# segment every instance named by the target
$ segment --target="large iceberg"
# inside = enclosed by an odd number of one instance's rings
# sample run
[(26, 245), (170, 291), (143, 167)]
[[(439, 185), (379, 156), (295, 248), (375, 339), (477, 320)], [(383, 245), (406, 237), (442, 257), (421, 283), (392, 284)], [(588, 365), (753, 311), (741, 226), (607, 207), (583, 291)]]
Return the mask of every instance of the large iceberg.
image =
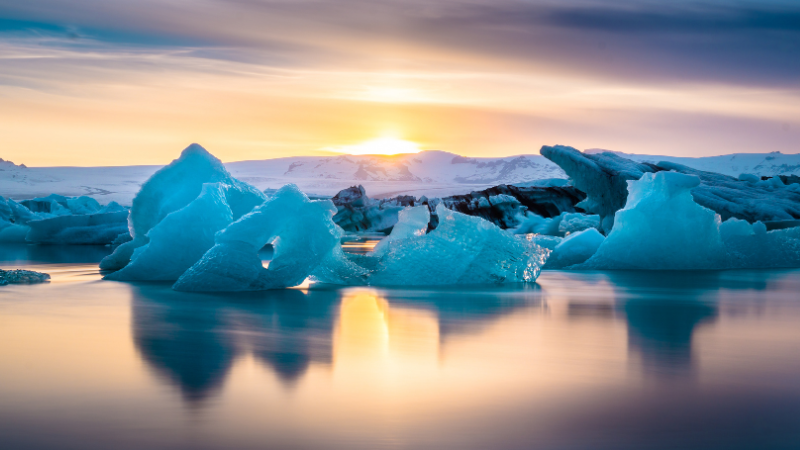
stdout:
[[(339, 247), (343, 231), (331, 220), (336, 208), (330, 200), (311, 200), (294, 185), (286, 185), (275, 193), (270, 199), (217, 234), (214, 246), (183, 274), (174, 285), (174, 289), (185, 291), (244, 291), (278, 289), (299, 285), (327, 258)], [(268, 243), (273, 243), (274, 256), (267, 269), (263, 267), (257, 252)]]
[(200, 195), (186, 206), (167, 215), (148, 232), (148, 243), (134, 250), (130, 263), (121, 269), (105, 277), (112, 280), (176, 280), (214, 245), (214, 234), (232, 222), (232, 213), (227, 201), (226, 192), (230, 187), (221, 183), (208, 183), (203, 185)]
[[(426, 233), (430, 213), (425, 206), (406, 209), (399, 214), (399, 220), (389, 236), (379, 243), (370, 255), (347, 255), (348, 259), (364, 270), (364, 275), (346, 278), (347, 284), (366, 284), (376, 286), (468, 284), (480, 284), (535, 281), (550, 251), (523, 237), (516, 236), (479, 217), (474, 217), (450, 210), (439, 204), (436, 211), (439, 218), (439, 227)], [(327, 262), (312, 275), (317, 281), (341, 283), (341, 275), (333, 279), (324, 275), (344, 272), (340, 267), (328, 267)], [(354, 273), (353, 268), (347, 267), (345, 272)]]
[[(307, 277), (320, 282), (349, 285), (428, 285), (521, 282), (535, 281), (549, 252), (536, 244), (499, 228), (487, 221), (448, 210), (440, 205), (437, 210), (441, 220), (438, 228), (426, 234), (430, 214), (426, 206), (408, 208), (399, 213), (399, 220), (390, 234), (369, 255), (348, 255), (343, 252), (340, 241), (343, 231), (331, 220), (336, 209), (329, 200), (312, 201), (293, 185), (286, 185), (263, 204), (217, 234), (214, 246), (178, 279), (173, 288), (184, 291), (240, 291), (277, 289), (300, 285)], [(274, 259), (264, 268), (257, 251), (268, 243), (274, 246)]]
[[(439, 204), (436, 211), (439, 218), (439, 224), (436, 229), (426, 234), (419, 234), (413, 227), (406, 228), (405, 236), (390, 241), (386, 246), (379, 249), (377, 269), (368, 277), (369, 285), (422, 285), (527, 282), (535, 281), (548, 255), (549, 251), (526, 239), (514, 235), (481, 218), (469, 216), (448, 209)], [(414, 214), (408, 214), (409, 220), (420, 221)]]
[(779, 221), (788, 221), (800, 219), (800, 193), (794, 185), (786, 186), (779, 177), (774, 177), (770, 180), (762, 182), (758, 181), (740, 180), (726, 175), (698, 170), (676, 163), (663, 161), (658, 163), (659, 168), (696, 176), (701, 182), (690, 192), (695, 202), (718, 213), (724, 221), (733, 218), (745, 220), (752, 223), (758, 221), (764, 222)]
[(734, 218), (742, 219), (752, 223), (758, 221), (767, 222), (768, 228), (778, 228), (789, 222), (800, 219), (800, 185), (786, 185), (780, 176), (763, 181), (754, 176), (743, 175), (738, 179), (725, 175), (697, 170), (674, 162), (663, 161), (656, 164), (635, 162), (610, 152), (594, 153), (583, 153), (571, 147), (561, 146), (543, 146), (541, 154), (556, 163), (571, 177), (573, 185), (588, 195), (587, 199), (577, 205), (587, 211), (601, 215), (601, 230), (608, 233), (613, 226), (615, 213), (625, 205), (628, 193), (627, 182), (640, 179), (644, 174), (662, 171), (672, 171), (696, 176), (700, 181), (690, 192), (695, 202), (718, 213), (723, 220)]
[[(128, 226), (132, 240), (119, 245), (112, 254), (102, 260), (99, 267), (105, 270), (120, 270), (131, 264), (130, 268), (117, 274), (108, 275), (109, 279), (130, 280), (150, 280), (177, 279), (181, 273), (193, 264), (213, 243), (209, 236), (250, 211), (266, 199), (265, 195), (253, 187), (236, 179), (229, 174), (220, 161), (198, 144), (192, 144), (183, 151), (178, 159), (156, 172), (142, 187), (134, 199), (128, 220)], [(144, 258), (137, 263), (133, 262), (140, 257)], [(162, 273), (156, 267), (164, 267)], [(174, 214), (168, 221), (164, 219)], [(155, 241), (150, 249), (150, 241)]]
[(613, 228), (594, 255), (584, 263), (570, 266), (571, 269), (633, 269), (668, 270), (788, 267), (800, 267), (800, 227), (768, 231), (763, 223), (750, 224), (742, 220), (732, 219), (723, 223), (717, 213), (696, 203), (691, 191), (702, 183), (698, 176), (664, 171), (644, 174), (639, 181), (629, 181), (629, 194), (625, 207), (617, 212)]
[(573, 185), (578, 189), (586, 194), (587, 198), (577, 205), (586, 211), (600, 216), (602, 231), (607, 232), (612, 228), (614, 221), (614, 213), (625, 205), (627, 197), (627, 180), (637, 180), (645, 173), (650, 173), (660, 170), (651, 164), (639, 163), (621, 157), (611, 152), (607, 152), (595, 154), (583, 153), (572, 147), (558, 145), (553, 147), (543, 146), (540, 151), (542, 155), (559, 165), (570, 177)]

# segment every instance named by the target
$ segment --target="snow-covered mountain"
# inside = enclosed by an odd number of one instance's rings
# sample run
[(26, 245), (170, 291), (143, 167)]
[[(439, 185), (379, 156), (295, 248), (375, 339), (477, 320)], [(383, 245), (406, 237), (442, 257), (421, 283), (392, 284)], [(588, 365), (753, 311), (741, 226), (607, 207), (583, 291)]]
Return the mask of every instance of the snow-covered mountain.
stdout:
[[(421, 153), (388, 156), (380, 155), (343, 155), (327, 157), (295, 157), (226, 163), (226, 167), (234, 176), (261, 189), (275, 189), (287, 183), (295, 183), (307, 193), (331, 196), (343, 189), (356, 184), (364, 185), (369, 196), (382, 197), (403, 194), (437, 196), (460, 194), (501, 184), (512, 184), (547, 178), (564, 178), (565, 174), (558, 166), (538, 154), (498, 158), (470, 158), (440, 151), (426, 151)], [(17, 199), (37, 197), (55, 193), (68, 196), (89, 195), (105, 203), (113, 200), (128, 205), (143, 182), (161, 166), (75, 167), (26, 167), (0, 160), (0, 195)], [(760, 176), (782, 174), (800, 174), (800, 154), (776, 154), (737, 154), (711, 157), (695, 158), (626, 154), (620, 155), (639, 161), (655, 162), (667, 160), (677, 162), (694, 168), (736, 176), (742, 173), (753, 173)]]
[[(800, 174), (800, 154), (785, 154), (780, 152), (762, 153), (742, 153), (698, 158), (652, 155), (631, 154), (614, 151), (617, 155), (640, 162), (647, 162), (656, 164), (660, 161), (668, 161), (682, 164), (700, 170), (724, 174), (736, 177), (743, 173), (754, 174), (760, 176), (767, 176)], [(586, 153), (598, 153), (610, 150), (590, 149)]]

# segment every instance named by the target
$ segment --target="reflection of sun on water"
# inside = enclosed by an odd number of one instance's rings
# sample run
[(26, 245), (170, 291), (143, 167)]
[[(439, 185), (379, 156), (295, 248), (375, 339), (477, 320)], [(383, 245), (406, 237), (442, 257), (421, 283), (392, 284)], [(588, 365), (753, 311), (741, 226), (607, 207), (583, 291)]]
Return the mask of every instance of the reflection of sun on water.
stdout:
[(438, 359), (439, 343), (439, 331), (437, 316), (430, 311), (419, 309), (409, 309), (392, 307), (375, 289), (356, 289), (346, 294), (342, 300), (339, 320), (334, 339), (334, 364), (340, 367), (355, 365), (362, 370), (367, 366), (376, 369), (387, 365), (406, 371), (421, 363), (427, 366), (435, 366)]

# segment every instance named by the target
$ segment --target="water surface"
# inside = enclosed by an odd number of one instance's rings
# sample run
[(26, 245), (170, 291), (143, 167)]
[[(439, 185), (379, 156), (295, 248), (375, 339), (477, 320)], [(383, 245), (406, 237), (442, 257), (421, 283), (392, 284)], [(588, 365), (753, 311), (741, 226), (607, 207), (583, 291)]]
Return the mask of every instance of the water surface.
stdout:
[(317, 287), (258, 293), (217, 295), (177, 293), (168, 284), (103, 282), (95, 264), (109, 251), (101, 247), (21, 247), (5, 247), (0, 254), (0, 268), (29, 267), (52, 274), (51, 284), (0, 287), (0, 449), (198, 449), (329, 448), (354, 449), (407, 448), (466, 449), (797, 449), (800, 441), (800, 271), (658, 272), (544, 272), (536, 285), (395, 289)]

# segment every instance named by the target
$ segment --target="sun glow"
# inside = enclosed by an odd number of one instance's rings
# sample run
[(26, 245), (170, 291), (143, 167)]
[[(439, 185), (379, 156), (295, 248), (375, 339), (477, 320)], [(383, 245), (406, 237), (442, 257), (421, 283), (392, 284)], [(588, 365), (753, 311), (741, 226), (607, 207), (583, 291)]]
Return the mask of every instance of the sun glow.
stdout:
[(413, 153), (417, 153), (422, 150), (418, 144), (414, 142), (392, 137), (383, 137), (370, 140), (359, 144), (347, 146), (341, 146), (326, 148), (326, 150), (355, 155), (389, 155)]

